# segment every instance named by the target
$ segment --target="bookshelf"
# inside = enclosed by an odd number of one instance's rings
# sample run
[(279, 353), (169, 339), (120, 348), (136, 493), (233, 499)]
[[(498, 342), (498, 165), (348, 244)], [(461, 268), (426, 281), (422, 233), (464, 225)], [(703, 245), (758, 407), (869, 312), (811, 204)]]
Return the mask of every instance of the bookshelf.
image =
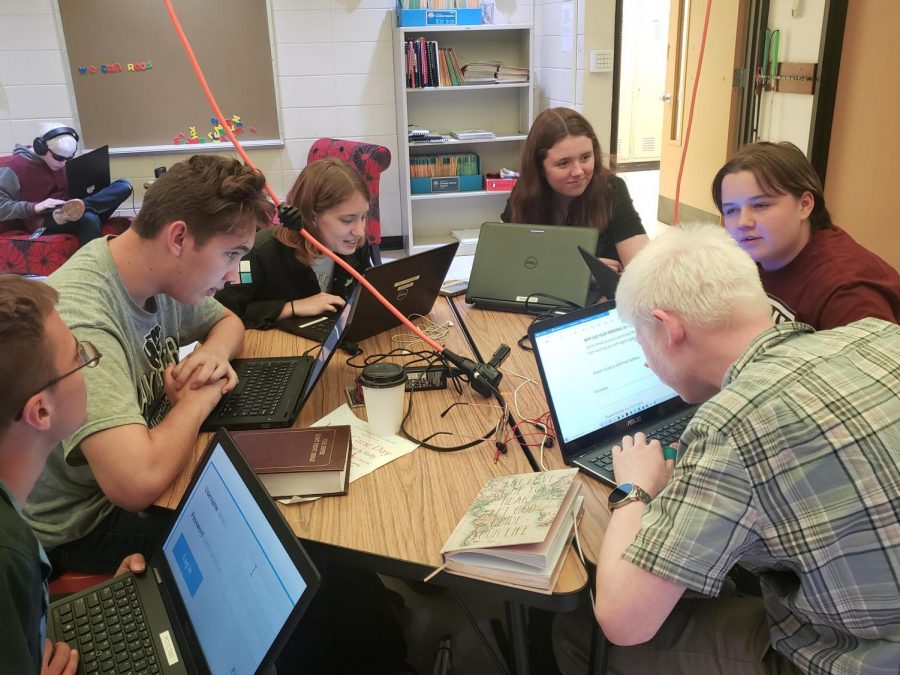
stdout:
[[(450, 230), (477, 228), (485, 221), (498, 221), (510, 192), (477, 191), (412, 194), (410, 186), (410, 157), (439, 153), (476, 152), (481, 157), (481, 174), (518, 167), (518, 156), (533, 119), (533, 63), (533, 30), (531, 25), (520, 24), (510, 25), (486, 25), (397, 27), (394, 32), (394, 69), (395, 77), (402, 230), (406, 251), (413, 252), (452, 241)], [(427, 41), (437, 41), (439, 48), (453, 48), (461, 65), (477, 61), (499, 61), (505, 65), (528, 67), (530, 81), (524, 82), (417, 88), (407, 88), (405, 73), (405, 42), (422, 37)], [(410, 125), (440, 134), (467, 129), (483, 129), (495, 132), (496, 138), (465, 140), (449, 139), (443, 142), (409, 142), (407, 132)]]

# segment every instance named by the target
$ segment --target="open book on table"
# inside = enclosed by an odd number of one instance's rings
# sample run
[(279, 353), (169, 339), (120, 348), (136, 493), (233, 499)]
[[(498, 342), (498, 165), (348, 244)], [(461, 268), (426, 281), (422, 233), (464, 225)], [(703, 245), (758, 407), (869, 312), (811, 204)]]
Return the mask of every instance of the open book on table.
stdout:
[(565, 469), (488, 479), (441, 550), (444, 561), (442, 569), (466, 576), (547, 593), (551, 592), (559, 575), (582, 508), (581, 484), (574, 480), (578, 469)]

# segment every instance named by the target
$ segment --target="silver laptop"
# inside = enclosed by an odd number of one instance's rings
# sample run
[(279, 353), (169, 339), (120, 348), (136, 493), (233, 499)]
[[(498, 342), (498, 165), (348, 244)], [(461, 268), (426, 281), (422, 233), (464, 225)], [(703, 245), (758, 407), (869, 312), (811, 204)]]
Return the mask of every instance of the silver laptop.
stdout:
[(126, 574), (51, 604), (48, 613), (48, 637), (65, 641), (79, 650), (79, 673), (140, 672), (171, 674), (202, 673), (248, 675), (269, 670), (319, 587), (320, 576), (273, 501), (224, 429), (215, 436), (182, 500), (166, 538), (141, 575)]
[(66, 162), (67, 190), (70, 198), (83, 199), (110, 185), (109, 146), (103, 146), (94, 150), (71, 159)]
[(606, 302), (536, 322), (528, 330), (564, 462), (577, 466), (608, 484), (616, 485), (612, 469), (611, 448), (620, 443), (623, 436), (641, 432), (665, 446), (677, 441), (696, 407), (686, 403), (645, 365), (645, 357), (636, 339), (634, 328), (621, 320), (613, 302)]
[(565, 226), (548, 226), (506, 223), (484, 223), (481, 227), (465, 300), (480, 308), (514, 312), (543, 313), (560, 306), (584, 306), (588, 299), (591, 275), (580, 255), (578, 245), (590, 250), (596, 250), (599, 235), (597, 229)]

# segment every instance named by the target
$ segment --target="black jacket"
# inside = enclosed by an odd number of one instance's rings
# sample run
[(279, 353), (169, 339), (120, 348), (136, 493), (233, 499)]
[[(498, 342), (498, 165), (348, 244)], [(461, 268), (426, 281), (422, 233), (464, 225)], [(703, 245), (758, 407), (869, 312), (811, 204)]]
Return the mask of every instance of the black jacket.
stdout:
[[(246, 267), (243, 261), (250, 261), (250, 275), (241, 272), (241, 283), (230, 284), (216, 294), (216, 299), (239, 316), (247, 328), (267, 329), (275, 327), (280, 313), (285, 303), (294, 300), (310, 297), (320, 292), (319, 282), (313, 270), (296, 259), (293, 249), (286, 246), (273, 236), (274, 227), (258, 231), (253, 248), (242, 261), (242, 267)], [(351, 276), (340, 266), (335, 265), (333, 278), (329, 292), (346, 299), (352, 290), (355, 283)], [(355, 269), (362, 271), (369, 266), (369, 248), (366, 244), (350, 256), (341, 256)]]
[[(608, 224), (606, 230), (600, 234), (595, 256), (616, 260), (621, 262), (615, 244), (634, 236), (646, 233), (639, 216), (635, 209), (626, 184), (619, 176), (613, 175), (609, 178), (613, 184), (615, 199)], [(504, 222), (510, 222), (511, 216), (509, 199), (500, 219)], [(550, 225), (555, 223), (529, 223), (531, 224)]]

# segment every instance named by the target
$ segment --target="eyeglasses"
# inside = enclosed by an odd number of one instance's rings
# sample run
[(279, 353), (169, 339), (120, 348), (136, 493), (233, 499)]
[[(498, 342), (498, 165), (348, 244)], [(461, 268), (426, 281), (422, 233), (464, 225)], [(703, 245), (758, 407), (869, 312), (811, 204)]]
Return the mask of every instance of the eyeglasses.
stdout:
[(49, 154), (55, 159), (60, 162), (66, 162), (72, 159), (74, 155), (68, 157), (59, 155), (52, 151), (53, 150), (48, 150)]
[[(93, 368), (100, 362), (102, 355), (92, 343), (87, 341), (76, 341), (77, 355), (81, 362), (77, 367), (63, 374), (53, 378), (25, 398), (26, 401), (36, 394), (46, 389), (55, 385), (65, 378), (77, 372), (83, 368)], [(23, 406), (14, 418), (14, 421), (20, 421), (24, 412), (24, 403)]]

